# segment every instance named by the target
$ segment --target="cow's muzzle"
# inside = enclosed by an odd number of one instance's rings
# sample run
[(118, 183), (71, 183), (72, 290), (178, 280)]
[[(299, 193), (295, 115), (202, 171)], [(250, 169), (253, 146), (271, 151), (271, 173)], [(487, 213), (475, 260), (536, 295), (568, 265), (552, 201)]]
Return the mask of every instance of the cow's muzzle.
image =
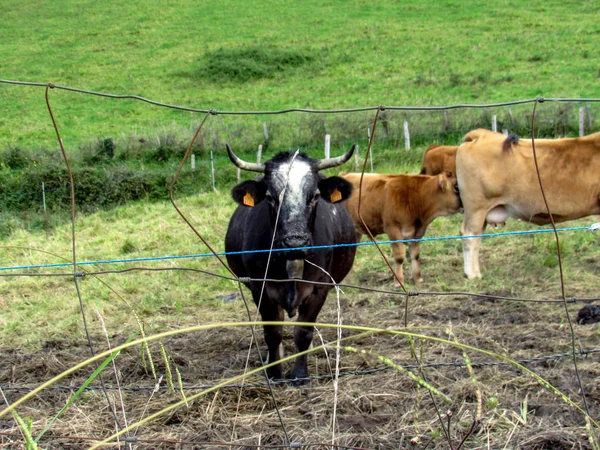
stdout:
[(280, 242), (280, 247), (283, 249), (290, 249), (285, 252), (286, 259), (303, 259), (306, 255), (306, 249), (310, 244), (310, 236), (301, 234), (295, 234), (293, 235), (288, 235), (282, 238)]

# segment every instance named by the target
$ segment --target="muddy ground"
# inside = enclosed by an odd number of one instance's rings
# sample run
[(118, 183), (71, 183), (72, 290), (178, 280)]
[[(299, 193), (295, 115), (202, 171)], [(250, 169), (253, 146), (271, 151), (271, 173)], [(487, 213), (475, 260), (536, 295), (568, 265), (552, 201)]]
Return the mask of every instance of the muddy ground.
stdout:
[[(449, 345), (421, 339), (414, 340), (416, 359), (405, 336), (369, 335), (345, 343), (368, 353), (341, 351), (340, 370), (348, 373), (340, 378), (336, 401), (329, 363), (334, 366), (334, 350), (329, 348), (329, 362), (323, 350), (309, 356), (309, 371), (317, 377), (304, 386), (274, 385), (273, 394), (281, 416), (281, 422), (263, 376), (250, 376), (246, 385), (219, 389), (165, 414), (130, 432), (131, 448), (243, 448), (285, 444), (284, 424), (289, 439), (305, 448), (323, 448), (332, 441), (332, 415), (336, 414), (335, 444), (349, 448), (387, 449), (408, 448), (459, 448), (465, 438), (462, 448), (591, 449), (583, 414), (521, 369), (475, 351), (468, 354), (473, 373), (471, 377), (463, 352)], [(523, 364), (585, 409), (571, 357), (559, 356), (571, 350), (570, 331), (562, 304), (531, 303), (470, 296), (423, 296), (409, 297), (408, 324), (411, 331), (457, 341), (527, 362)], [(157, 381), (139, 347), (127, 349), (115, 361), (119, 377), (120, 392), (112, 368), (103, 373), (107, 396), (99, 388), (98, 380), (58, 419), (40, 441), (42, 448), (86, 448), (115, 431), (114, 419), (108, 407), (109, 399), (120, 423), (131, 424), (182, 399), (182, 393), (169, 391), (166, 380), (167, 370), (158, 344), (150, 345), (156, 372), (162, 379), (156, 393), (152, 390)], [(186, 397), (244, 372), (251, 336), (247, 328), (223, 328), (177, 335), (161, 341), (169, 356), (172, 376), (180, 373)], [(44, 348), (33, 354), (16, 349), (0, 350), (0, 385), (9, 404), (27, 393), (27, 387), (34, 387), (87, 358), (91, 352), (84, 337), (76, 336), (46, 342)], [(345, 290), (340, 303), (344, 323), (403, 329), (405, 296)], [(21, 417), (34, 419), (33, 436), (60, 410), (77, 387), (90, 375), (93, 369), (85, 368), (43, 391), (18, 409)], [(590, 416), (598, 418), (600, 395), (600, 353), (592, 353), (577, 360)], [(384, 365), (376, 356), (381, 354), (418, 375), (415, 360), (421, 361), (423, 378), (451, 400), (450, 404), (417, 384), (407, 374)], [(23, 448), (23, 438), (12, 416), (0, 417), (0, 441), (2, 448)], [(574, 324), (580, 350), (600, 349), (599, 326)], [(335, 323), (337, 314), (335, 296), (331, 294), (318, 320)], [(291, 327), (286, 329), (284, 341), (286, 355), (294, 352)], [(105, 336), (93, 336), (95, 352), (107, 350)], [(236, 315), (228, 320), (245, 320), (245, 310), (238, 295)], [(320, 332), (327, 343), (335, 341), (336, 330), (323, 328)], [(247, 363), (250, 369), (260, 366), (254, 346)], [(127, 336), (109, 336), (113, 347), (125, 341)], [(583, 304), (568, 304), (573, 320)], [(391, 289), (391, 280), (387, 279), (375, 284)], [(193, 314), (200, 318), (205, 312), (199, 307)], [(344, 330), (345, 338), (358, 333)], [(258, 332), (262, 350), (262, 330)], [(223, 447), (218, 443), (235, 443)]]

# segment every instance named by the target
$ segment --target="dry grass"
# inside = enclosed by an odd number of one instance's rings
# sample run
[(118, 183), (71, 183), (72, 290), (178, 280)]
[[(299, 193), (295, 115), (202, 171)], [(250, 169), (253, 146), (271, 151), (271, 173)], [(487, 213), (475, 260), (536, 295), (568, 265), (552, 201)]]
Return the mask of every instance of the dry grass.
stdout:
[[(368, 375), (353, 375), (340, 378), (336, 410), (336, 444), (369, 448), (450, 448), (441, 424), (450, 424), (450, 440), (454, 449), (468, 435), (464, 448), (591, 448), (583, 416), (523, 371), (507, 365), (481, 366), (491, 358), (469, 351), (473, 371), (470, 375), (461, 350), (432, 340), (416, 340), (413, 345), (429, 383), (453, 401), (447, 405), (406, 376), (391, 369)], [(96, 352), (106, 350), (106, 338), (94, 311), (98, 310), (105, 320), (111, 347), (124, 342), (142, 321), (148, 334), (206, 323), (247, 320), (239, 295), (235, 301), (225, 300), (237, 291), (233, 282), (216, 280), (202, 274), (185, 272), (138, 272), (134, 274), (102, 275), (103, 284), (91, 278), (80, 281)], [(71, 279), (6, 279), (0, 285), (3, 307), (0, 359), (0, 386), (36, 386), (89, 356)], [(522, 359), (571, 351), (571, 343), (563, 305), (498, 300), (468, 295), (421, 295), (409, 298), (408, 323), (410, 330)], [(485, 280), (469, 283), (462, 278), (462, 257), (458, 241), (427, 242), (422, 248), (425, 282), (420, 291), (464, 291), (540, 299), (559, 298), (557, 268), (547, 259), (552, 253), (551, 237), (544, 235), (488, 239), (481, 246)], [(266, 387), (223, 388), (152, 421), (135, 432), (140, 440), (223, 441), (244, 444), (282, 444), (285, 439)], [(141, 204), (80, 219), (77, 225), (81, 259), (121, 258), (124, 241), (133, 242), (135, 250), (125, 257), (204, 252), (168, 204), (155, 206)], [(162, 341), (171, 359), (172, 375), (179, 371), (184, 385), (211, 385), (243, 373), (250, 343), (249, 329), (225, 328), (176, 336)], [(306, 443), (331, 443), (334, 390), (332, 381), (324, 378), (304, 387), (276, 386), (275, 397), (291, 440)], [(181, 399), (181, 393), (164, 391), (150, 392), (156, 381), (139, 348), (124, 351), (115, 361), (128, 423), (133, 423)], [(91, 442), (61, 436), (104, 438), (116, 431), (103, 394), (89, 390), (76, 402), (42, 439), (43, 448), (87, 447)], [(406, 296), (361, 291), (345, 287), (340, 300), (343, 324), (403, 329)], [(568, 296), (597, 296), (598, 238), (594, 234), (565, 233), (560, 235), (563, 243)], [(403, 366), (416, 363), (406, 338), (377, 335), (357, 338), (346, 343), (370, 354), (341, 352), (341, 371), (380, 367), (382, 363), (373, 355), (382, 355)], [(224, 194), (205, 194), (179, 201), (204, 236), (218, 248), (231, 205)], [(347, 283), (393, 291), (393, 281), (374, 248), (362, 246)], [(528, 364), (530, 368), (578, 404), (582, 404), (571, 359), (566, 358)], [(33, 418), (34, 437), (67, 400), (67, 391), (47, 389), (19, 409), (20, 416)], [(68, 257), (69, 235), (67, 226), (50, 237), (17, 233), (9, 244), (28, 245)], [(596, 354), (579, 360), (579, 367), (593, 418), (598, 415), (600, 365)], [(3, 264), (54, 261), (38, 252), (5, 248)], [(575, 326), (578, 344), (582, 349), (600, 348), (598, 325)], [(202, 259), (142, 264), (225, 271), (214, 260)], [(434, 222), (429, 236), (456, 235), (460, 216)], [(314, 375), (330, 374), (330, 364), (322, 351), (309, 357), (309, 371)], [(157, 344), (150, 344), (156, 371), (166, 388), (166, 367)], [(336, 302), (331, 297), (318, 319), (323, 323), (337, 322)], [(69, 385), (81, 384), (91, 373), (88, 368), (60, 382)], [(1, 417), (2, 431), (18, 434), (18, 428), (9, 416)], [(284, 341), (286, 355), (294, 351), (291, 329), (286, 329)], [(321, 328), (324, 342), (335, 342), (336, 330)], [(256, 349), (252, 349), (248, 367), (258, 368)], [(117, 384), (112, 369), (104, 374), (107, 385)], [(150, 448), (173, 448), (173, 443), (147, 443)], [(24, 393), (4, 390), (10, 403)], [(121, 405), (116, 391), (108, 391), (112, 404)], [(572, 318), (582, 304), (568, 304)], [(481, 421), (468, 432), (481, 407)], [(524, 224), (512, 223), (507, 229), (522, 229)], [(9, 437), (0, 434), (0, 443), (9, 444)], [(457, 365), (429, 367), (442, 361)], [(258, 375), (247, 382), (264, 381)], [(143, 385), (141, 392), (127, 389)], [(187, 397), (198, 391), (185, 391)], [(344, 330), (345, 337), (355, 334)]]

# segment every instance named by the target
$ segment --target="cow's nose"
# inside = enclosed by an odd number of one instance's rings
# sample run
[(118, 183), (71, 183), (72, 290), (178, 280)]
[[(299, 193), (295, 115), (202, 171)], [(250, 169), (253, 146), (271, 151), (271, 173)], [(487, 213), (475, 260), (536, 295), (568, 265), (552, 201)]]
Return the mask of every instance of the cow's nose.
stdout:
[(284, 237), (282, 241), (283, 245), (287, 248), (296, 248), (305, 247), (309, 245), (309, 236), (305, 235), (289, 235)]

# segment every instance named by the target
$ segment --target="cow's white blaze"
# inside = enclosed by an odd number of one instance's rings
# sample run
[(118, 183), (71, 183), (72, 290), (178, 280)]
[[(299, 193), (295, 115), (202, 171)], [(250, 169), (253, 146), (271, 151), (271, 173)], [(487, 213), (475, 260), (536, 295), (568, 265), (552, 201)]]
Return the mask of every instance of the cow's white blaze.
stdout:
[(294, 160), (291, 165), (288, 163), (281, 164), (274, 175), (281, 184), (281, 188), (285, 190), (284, 202), (292, 215), (303, 213), (303, 209), (305, 202), (303, 192), (304, 185), (307, 180), (307, 176), (311, 171), (311, 166), (306, 162), (298, 160)]

